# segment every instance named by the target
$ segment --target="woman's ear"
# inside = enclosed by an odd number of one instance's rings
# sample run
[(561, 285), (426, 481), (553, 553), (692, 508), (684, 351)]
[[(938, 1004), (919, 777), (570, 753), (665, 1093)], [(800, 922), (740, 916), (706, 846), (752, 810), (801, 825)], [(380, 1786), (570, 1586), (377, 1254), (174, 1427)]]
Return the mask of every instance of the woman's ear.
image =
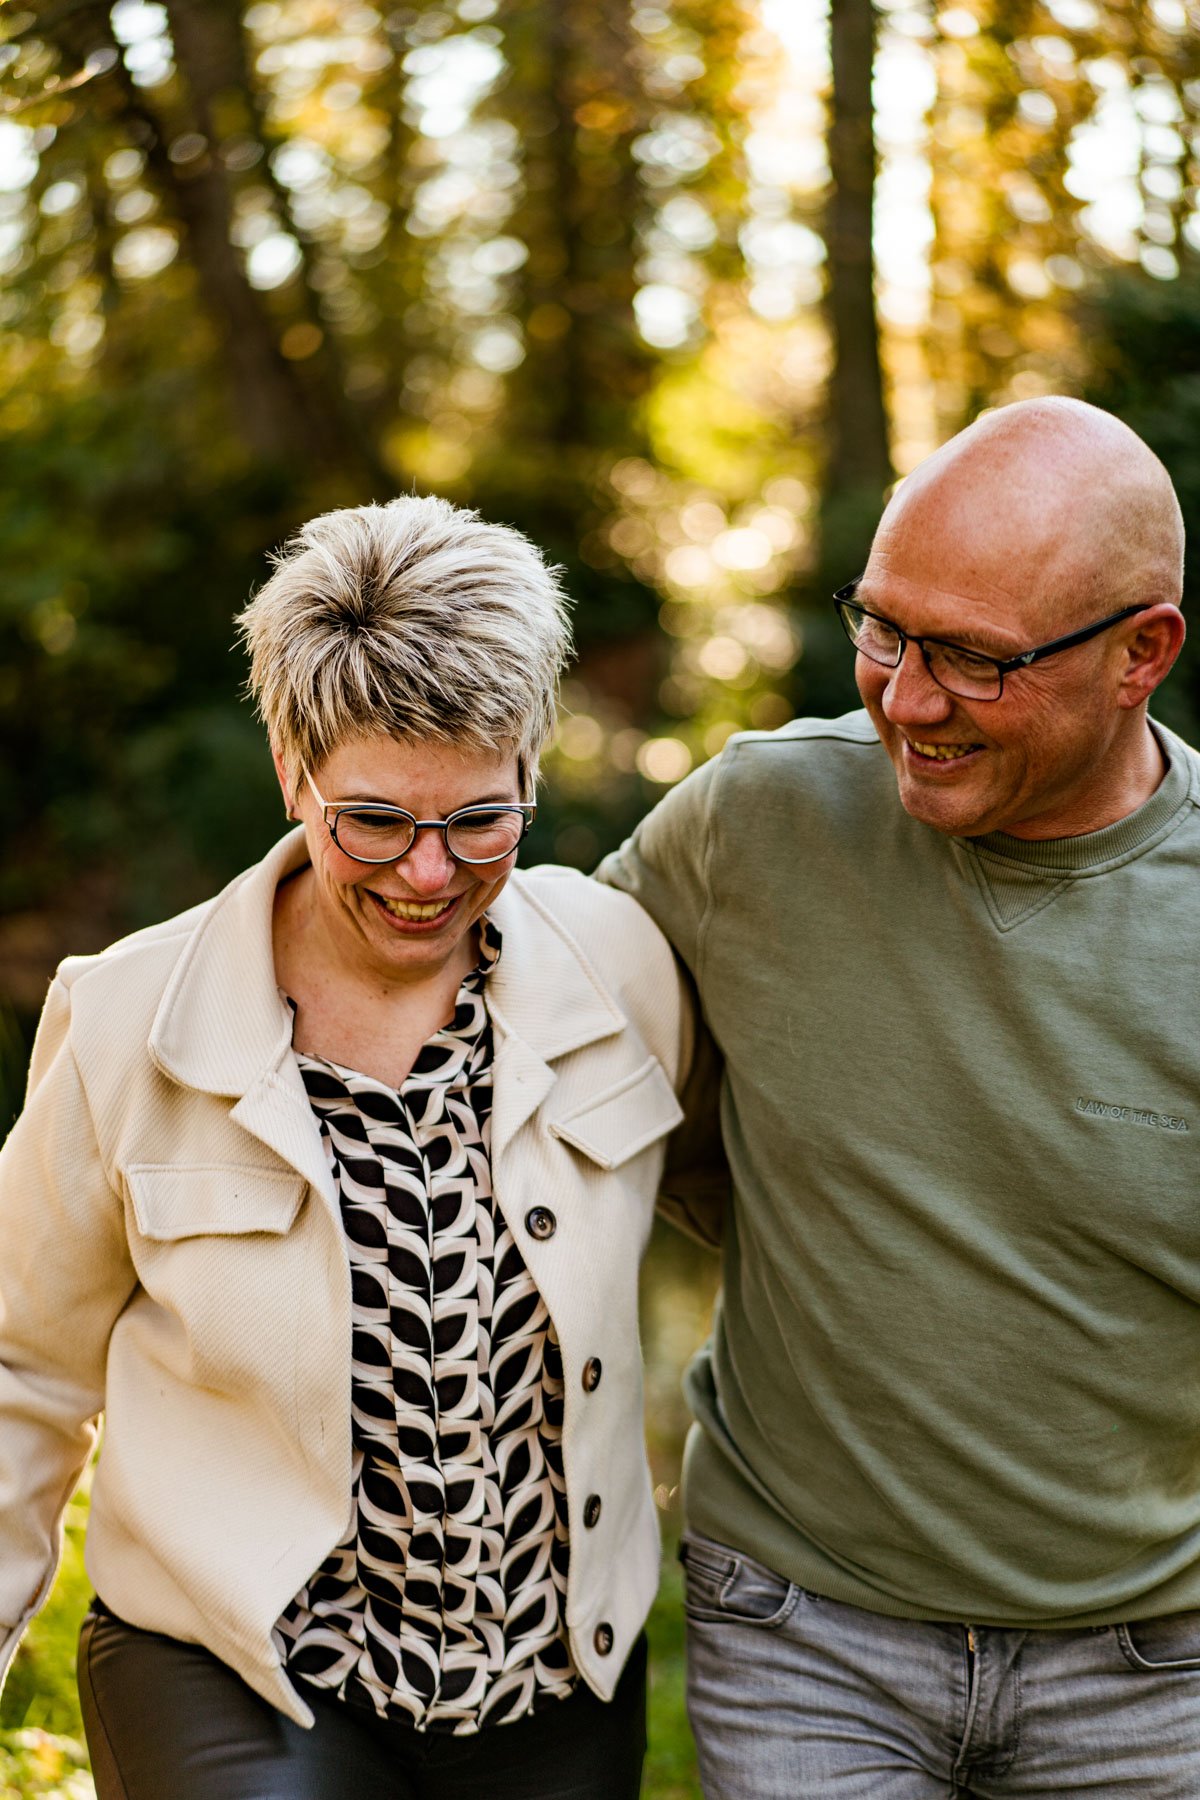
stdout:
[(284, 802), (286, 815), (290, 821), (299, 821), (299, 815), (294, 809), (292, 793), (292, 785), (286, 771), (281, 754), (278, 749), (272, 747), (272, 757)]

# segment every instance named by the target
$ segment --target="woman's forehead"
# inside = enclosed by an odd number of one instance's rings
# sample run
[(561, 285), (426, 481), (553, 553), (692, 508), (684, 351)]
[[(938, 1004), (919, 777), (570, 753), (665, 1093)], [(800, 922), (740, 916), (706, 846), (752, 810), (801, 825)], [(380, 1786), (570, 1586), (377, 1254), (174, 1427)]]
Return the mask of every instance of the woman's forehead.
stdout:
[(382, 799), (414, 810), (413, 801), (447, 810), (480, 799), (518, 797), (519, 771), (517, 754), (513, 750), (434, 740), (405, 740), (382, 733), (337, 745), (314, 774), (325, 799)]

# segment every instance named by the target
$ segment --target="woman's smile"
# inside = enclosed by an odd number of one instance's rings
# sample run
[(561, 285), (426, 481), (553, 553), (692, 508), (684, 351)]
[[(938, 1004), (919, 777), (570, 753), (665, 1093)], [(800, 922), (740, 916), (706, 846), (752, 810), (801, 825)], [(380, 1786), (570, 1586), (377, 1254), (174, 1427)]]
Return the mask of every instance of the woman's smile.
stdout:
[(411, 901), (381, 894), (374, 890), (367, 890), (370, 897), (392, 926), (403, 931), (421, 933), (436, 929), (448, 922), (463, 896), (457, 895), (428, 902)]

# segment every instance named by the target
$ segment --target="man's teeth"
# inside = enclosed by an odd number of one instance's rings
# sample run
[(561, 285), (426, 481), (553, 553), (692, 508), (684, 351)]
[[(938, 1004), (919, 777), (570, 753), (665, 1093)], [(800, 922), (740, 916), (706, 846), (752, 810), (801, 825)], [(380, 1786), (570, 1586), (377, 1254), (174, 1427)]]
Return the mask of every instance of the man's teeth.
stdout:
[(971, 753), (977, 746), (971, 744), (955, 745), (924, 743), (910, 739), (913, 748), (923, 756), (937, 760), (953, 760)]
[(426, 921), (436, 918), (452, 904), (451, 899), (426, 904), (412, 903), (396, 900), (381, 895), (377, 896), (386, 909), (395, 917), (413, 922)]

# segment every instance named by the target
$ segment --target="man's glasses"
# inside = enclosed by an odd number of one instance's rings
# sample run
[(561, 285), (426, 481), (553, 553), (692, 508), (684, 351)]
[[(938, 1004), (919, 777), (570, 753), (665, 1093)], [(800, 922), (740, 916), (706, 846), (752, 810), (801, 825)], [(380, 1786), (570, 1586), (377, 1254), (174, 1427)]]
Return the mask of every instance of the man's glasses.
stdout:
[(322, 811), (322, 816), (337, 847), (352, 859), (369, 864), (395, 863), (409, 851), (419, 830), (442, 831), (448, 853), (459, 863), (474, 865), (496, 863), (513, 854), (536, 818), (536, 806), (531, 803), (477, 804), (456, 810), (444, 820), (419, 820), (404, 809), (386, 804), (328, 803), (320, 794), (310, 773), (306, 772), (306, 780)]
[(1008, 659), (994, 658), (945, 640), (908, 634), (892, 621), (859, 605), (855, 598), (862, 576), (836, 592), (833, 598), (839, 618), (855, 650), (882, 667), (895, 668), (901, 664), (908, 642), (916, 643), (931, 677), (946, 691), (958, 697), (988, 702), (1001, 698), (1005, 676), (1090, 639), (1145, 608), (1148, 603), (1133, 604), (1078, 631), (1056, 639)]

